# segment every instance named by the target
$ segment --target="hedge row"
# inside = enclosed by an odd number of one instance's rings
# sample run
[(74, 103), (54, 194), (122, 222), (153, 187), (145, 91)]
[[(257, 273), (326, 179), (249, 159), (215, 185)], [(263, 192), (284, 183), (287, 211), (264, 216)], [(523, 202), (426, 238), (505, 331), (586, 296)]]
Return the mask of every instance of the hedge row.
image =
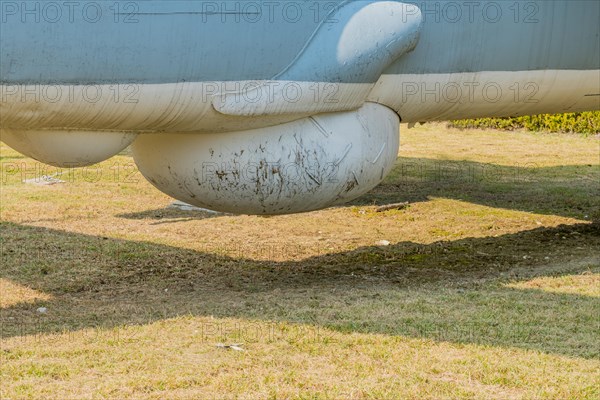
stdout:
[(460, 129), (483, 128), (489, 128), (505, 130), (525, 129), (529, 131), (540, 132), (558, 132), (588, 134), (595, 134), (600, 133), (600, 111), (592, 112), (570, 113), (558, 114), (546, 114), (530, 116), (499, 118), (489, 118), (458, 120), (449, 122), (449, 126)]

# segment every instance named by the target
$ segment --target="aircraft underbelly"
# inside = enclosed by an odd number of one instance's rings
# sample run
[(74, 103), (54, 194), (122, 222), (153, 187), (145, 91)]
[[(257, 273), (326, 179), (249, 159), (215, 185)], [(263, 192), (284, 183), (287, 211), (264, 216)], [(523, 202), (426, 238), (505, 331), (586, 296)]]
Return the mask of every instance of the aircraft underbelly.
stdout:
[[(412, 122), (498, 116), (514, 116), (553, 112), (577, 112), (597, 108), (599, 100), (600, 70), (542, 70), (538, 71), (484, 71), (472, 73), (384, 75), (374, 84), (279, 81), (258, 82), (254, 81), (160, 84), (87, 85), (83, 86), (53, 85), (0, 85), (3, 100), (0, 104), (2, 116), (1, 128), (17, 130), (42, 129), (48, 130), (61, 129), (111, 131), (182, 133), (222, 132), (271, 126), (303, 118), (315, 114), (358, 109), (365, 101), (382, 104), (396, 111), (404, 122)], [(261, 113), (260, 107), (265, 105), (273, 110)], [(230, 93), (225, 104), (224, 93)], [(260, 85), (262, 91), (253, 90)]]

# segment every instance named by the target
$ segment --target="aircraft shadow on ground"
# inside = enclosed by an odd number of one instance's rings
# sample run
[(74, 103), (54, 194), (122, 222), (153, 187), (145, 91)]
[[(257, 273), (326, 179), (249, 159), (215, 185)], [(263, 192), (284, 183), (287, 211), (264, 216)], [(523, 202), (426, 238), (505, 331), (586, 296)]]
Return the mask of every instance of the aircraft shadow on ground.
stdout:
[[(547, 253), (562, 266), (562, 273), (578, 274), (598, 263), (596, 259), (563, 271), (568, 260), (560, 258), (564, 253), (575, 259), (590, 259), (600, 244), (600, 224), (583, 224), (537, 229), (497, 237), (471, 238), (425, 245), (404, 241), (385, 247), (363, 247), (347, 252), (327, 254), (294, 261), (257, 261), (242, 257), (232, 257), (151, 243), (111, 239), (4, 222), (1, 226), (1, 278), (52, 296), (49, 300), (8, 305), (0, 312), (2, 337), (143, 324), (183, 315), (229, 317), (258, 321), (285, 321), (332, 329), (341, 332), (377, 333), (447, 341), (539, 350), (543, 352), (589, 358), (598, 357), (598, 348), (588, 340), (597, 333), (598, 299), (590, 296), (508, 288), (501, 283), (508, 279), (527, 280), (533, 275)], [(35, 311), (41, 304), (50, 310), (44, 316)]]
[(589, 218), (600, 218), (600, 165), (570, 165), (547, 167), (539, 167), (533, 164), (506, 166), (488, 163), (417, 158), (400, 157), (393, 170), (385, 181), (375, 189), (350, 204), (357, 205), (382, 204), (408, 201), (412, 203), (426, 201), (432, 197), (450, 198), (487, 206), (543, 214), (582, 218), (587, 213), (596, 213)]
[(117, 217), (122, 218), (136, 220), (154, 220), (153, 224), (162, 224), (186, 221), (209, 219), (224, 215), (225, 214), (196, 210), (183, 210), (170, 206), (162, 208), (137, 212), (117, 214)]

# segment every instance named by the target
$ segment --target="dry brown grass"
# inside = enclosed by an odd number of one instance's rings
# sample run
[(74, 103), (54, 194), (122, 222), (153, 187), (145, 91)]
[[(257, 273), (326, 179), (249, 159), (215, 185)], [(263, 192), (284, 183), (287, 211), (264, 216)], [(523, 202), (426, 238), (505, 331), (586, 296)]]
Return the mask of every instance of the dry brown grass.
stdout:
[[(152, 188), (133, 169), (127, 153), (85, 171), (62, 171), (66, 184), (51, 186), (24, 185), (20, 180), (39, 174), (39, 165), (2, 145), (0, 305), (2, 398), (469, 398), (595, 398), (599, 397), (598, 292), (600, 229), (600, 165), (600, 140), (573, 136), (450, 130), (432, 123), (409, 130), (403, 127), (401, 156), (393, 173), (377, 189), (350, 205), (305, 214), (273, 217), (213, 215), (166, 208), (172, 200)], [(408, 209), (376, 213), (374, 205), (410, 201)], [(216, 343), (243, 343), (244, 353), (217, 348)], [(389, 240), (390, 246), (376, 246), (379, 240)], [(48, 313), (35, 312), (44, 305)]]

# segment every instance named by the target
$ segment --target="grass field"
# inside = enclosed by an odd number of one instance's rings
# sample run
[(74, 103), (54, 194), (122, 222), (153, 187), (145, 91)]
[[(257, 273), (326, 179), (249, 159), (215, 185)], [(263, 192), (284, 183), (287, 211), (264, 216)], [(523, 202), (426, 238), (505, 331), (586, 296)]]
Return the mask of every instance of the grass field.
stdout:
[[(600, 139), (563, 135), (448, 130), (443, 124), (429, 124), (402, 131), (400, 157), (392, 174), (378, 188), (349, 205), (306, 214), (272, 217), (218, 215), (167, 208), (173, 200), (154, 189), (136, 172), (131, 158), (125, 153), (90, 169), (67, 171), (45, 167), (1, 145), (0, 398), (78, 399), (87, 398), (213, 399), (218, 398), (382, 399), (403, 398), (426, 399), (600, 399)], [(45, 186), (21, 182), (52, 173), (67, 183)], [(410, 201), (404, 210), (376, 212), (376, 205)], [(242, 344), (243, 352), (216, 346), (220, 344)]]

